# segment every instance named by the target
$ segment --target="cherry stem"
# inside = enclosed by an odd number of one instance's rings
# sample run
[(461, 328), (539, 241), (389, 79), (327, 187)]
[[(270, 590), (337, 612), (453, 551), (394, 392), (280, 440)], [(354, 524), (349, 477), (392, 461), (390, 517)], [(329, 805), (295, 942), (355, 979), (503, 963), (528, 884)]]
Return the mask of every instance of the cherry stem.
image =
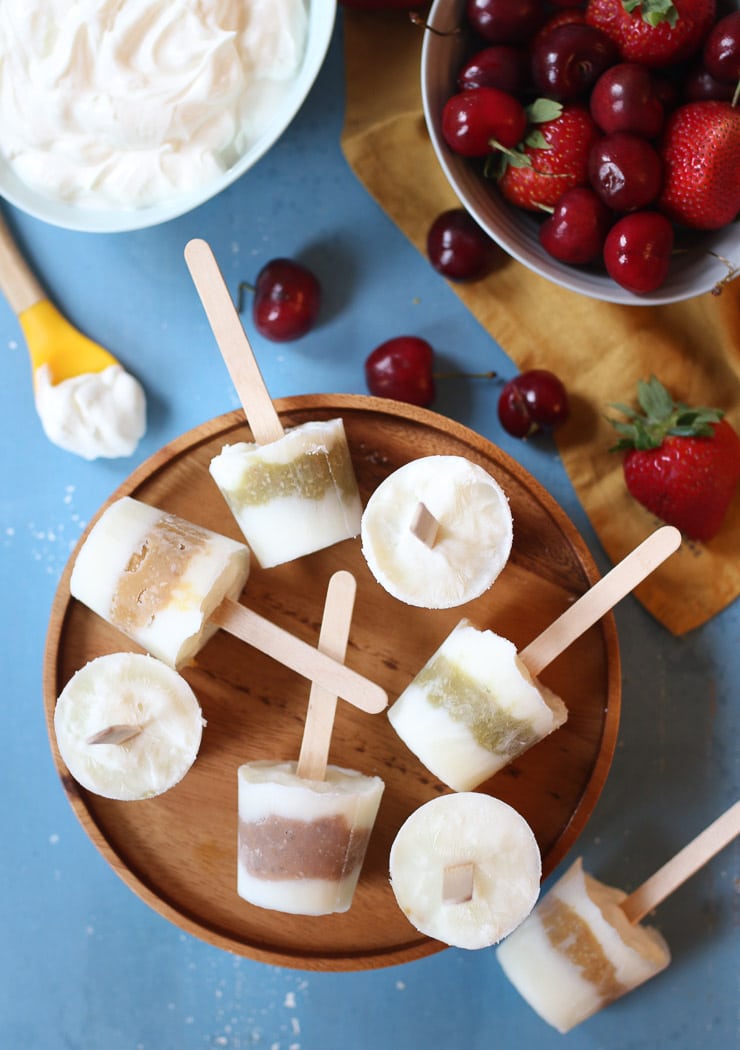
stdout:
[(237, 311), (240, 315), (243, 311), (244, 301), (244, 295), (245, 291), (251, 294), (256, 290), (254, 285), (247, 281), (241, 281), (238, 286), (238, 296)]
[(437, 29), (429, 24), (418, 12), (409, 12), (408, 16), (411, 23), (418, 27), (422, 28), (436, 35), (443, 37), (458, 35), (463, 31), (459, 25), (452, 29), (445, 31)]
[(740, 80), (738, 80), (731, 102), (731, 106), (735, 107), (740, 100)]
[(473, 373), (455, 372), (433, 373), (433, 379), (442, 380), (457, 378), (472, 379), (490, 379), (498, 377), (496, 371), (487, 371), (489, 372)]
[(719, 296), (725, 286), (735, 279), (740, 273), (740, 266), (735, 265), (729, 260), (719, 254), (712, 251), (708, 251), (709, 254), (723, 263), (727, 267), (728, 272), (723, 279), (718, 282), (711, 290), (711, 295)]

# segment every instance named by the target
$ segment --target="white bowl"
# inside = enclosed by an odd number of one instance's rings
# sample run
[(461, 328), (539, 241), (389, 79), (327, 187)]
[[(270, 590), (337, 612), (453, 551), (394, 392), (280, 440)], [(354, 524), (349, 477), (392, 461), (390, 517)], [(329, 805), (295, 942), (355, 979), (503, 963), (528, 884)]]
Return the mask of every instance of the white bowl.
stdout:
[(126, 209), (96, 209), (86, 208), (44, 195), (23, 182), (0, 154), (0, 196), (23, 211), (50, 224), (78, 231), (106, 233), (136, 230), (156, 225), (184, 214), (221, 192), (246, 172), (268, 151), (289, 125), (303, 104), (323, 64), (333, 32), (337, 7), (337, 0), (309, 0), (308, 35), (302, 65), (290, 89), (285, 95), (269, 127), (233, 165), (222, 173), (217, 180), (190, 193), (183, 193), (152, 206)]
[[(534, 215), (510, 205), (499, 194), (494, 183), (483, 178), (475, 165), (450, 150), (441, 134), (441, 115), (445, 102), (455, 91), (456, 74), (469, 53), (470, 43), (464, 34), (441, 35), (427, 30), (424, 35), (421, 62), (421, 90), (426, 123), (437, 158), (452, 188), (465, 208), (486, 232), (513, 257), (533, 271), (561, 286), (599, 300), (634, 305), (656, 305), (684, 300), (712, 290), (728, 273), (726, 265), (707, 251), (740, 264), (739, 237), (737, 223), (717, 231), (692, 235), (690, 250), (674, 256), (668, 278), (660, 288), (651, 293), (636, 295), (623, 288), (597, 268), (569, 266), (553, 258), (541, 247), (538, 236), (539, 221)], [(427, 21), (430, 26), (441, 31), (448, 31), (464, 22), (465, 0), (434, 0)]]

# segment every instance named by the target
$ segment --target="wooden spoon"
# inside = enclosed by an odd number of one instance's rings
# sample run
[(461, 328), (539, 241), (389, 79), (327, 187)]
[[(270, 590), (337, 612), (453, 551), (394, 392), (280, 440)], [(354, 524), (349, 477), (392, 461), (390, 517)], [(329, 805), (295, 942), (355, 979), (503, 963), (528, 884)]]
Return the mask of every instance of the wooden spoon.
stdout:
[(84, 335), (67, 321), (47, 297), (19, 250), (2, 218), (0, 218), (0, 289), (20, 322), (30, 354), (34, 377), (41, 366), (48, 365), (50, 370), (50, 381), (53, 385), (82, 374), (99, 372), (119, 362), (110, 352)]

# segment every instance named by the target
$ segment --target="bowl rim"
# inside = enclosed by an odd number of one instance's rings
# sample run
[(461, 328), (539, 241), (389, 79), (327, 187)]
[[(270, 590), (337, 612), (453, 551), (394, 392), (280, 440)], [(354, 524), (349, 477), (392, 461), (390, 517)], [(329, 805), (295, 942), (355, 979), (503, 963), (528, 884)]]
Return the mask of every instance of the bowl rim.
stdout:
[(284, 97), (269, 128), (215, 181), (190, 192), (184, 192), (167, 201), (141, 208), (82, 208), (42, 193), (24, 182), (15, 172), (4, 157), (0, 154), (0, 197), (26, 214), (54, 226), (83, 233), (107, 233), (130, 232), (155, 226), (184, 215), (216, 196), (235, 182), (261, 159), (282, 135), (302, 107), (318, 75), (327, 54), (336, 22), (338, 0), (307, 0), (307, 35), (303, 60), (289, 92)]
[[(712, 291), (727, 276), (728, 268), (722, 258), (738, 252), (738, 231), (735, 223), (716, 231), (696, 231), (697, 249), (706, 242), (701, 279), (692, 274), (690, 284), (686, 279), (688, 268), (682, 267), (659, 288), (652, 292), (638, 295), (627, 290), (607, 276), (582, 267), (570, 266), (546, 255), (533, 238), (531, 247), (525, 240), (494, 224), (483, 200), (486, 191), (475, 192), (481, 179), (466, 159), (453, 153), (441, 135), (441, 121), (439, 60), (451, 62), (465, 36), (440, 33), (460, 24), (466, 0), (433, 0), (426, 22), (429, 28), (423, 35), (420, 68), (422, 108), (427, 129), (437, 160), (450, 186), (471, 217), (513, 258), (541, 277), (563, 288), (600, 301), (633, 306), (653, 306), (683, 301)], [(534, 231), (536, 218), (502, 202), (511, 224), (521, 220)], [(446, 88), (452, 94), (452, 77), (448, 77)]]

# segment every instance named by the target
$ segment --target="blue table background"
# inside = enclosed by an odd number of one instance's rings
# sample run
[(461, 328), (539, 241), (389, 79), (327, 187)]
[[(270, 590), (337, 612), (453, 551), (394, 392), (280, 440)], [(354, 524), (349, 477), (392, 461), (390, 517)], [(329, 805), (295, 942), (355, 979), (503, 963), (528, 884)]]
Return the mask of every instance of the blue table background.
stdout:
[[(436, 1050), (545, 1049), (566, 1045), (574, 1050), (725, 1050), (738, 1045), (738, 842), (729, 847), (661, 906), (653, 919), (670, 943), (675, 959), (667, 971), (563, 1038), (538, 1018), (503, 976), (493, 951), (446, 950), (421, 961), (369, 972), (336, 974), (282, 969), (226, 953), (184, 933), (141, 902), (109, 868), (78, 823), (61, 787), (50, 753), (43, 713), (41, 675), (45, 632), (58, 579), (82, 530), (104, 500), (139, 463), (181, 432), (239, 405), (183, 261), (183, 247), (193, 235), (210, 240), (233, 292), (272, 256), (298, 256), (314, 268), (325, 287), (321, 323), (309, 336), (291, 345), (252, 340), (273, 397), (314, 392), (365, 393), (363, 361), (375, 344), (405, 332), (430, 338), (441, 360), (465, 370), (515, 374), (513, 364), (357, 182), (340, 152), (344, 78), (340, 14), (327, 61), (303, 109), (276, 146), (237, 184), (193, 213), (156, 228), (130, 234), (85, 235), (50, 227), (6, 206), (4, 215), (49, 294), (74, 324), (110, 348), (144, 384), (149, 402), (148, 433), (132, 459), (86, 462), (49, 444), (35, 414), (28, 357), (18, 324), (4, 301), (0, 301), (0, 335), (6, 379), (0, 386), (2, 488), (0, 522), (3, 617), (3, 700), (5, 749), (0, 771), (0, 1045), (10, 1050), (194, 1050), (213, 1048), (284, 1050), (434, 1046)], [(579, 853), (594, 876), (631, 890), (738, 798), (738, 697), (740, 624), (738, 602), (701, 629), (675, 639), (631, 597), (616, 609), (624, 676), (621, 731), (612, 770), (592, 818), (560, 870)], [(510, 440), (496, 423), (497, 383), (457, 381), (443, 384), (434, 407), (498, 443), (545, 485), (578, 526), (602, 571), (610, 567), (550, 441)]]

